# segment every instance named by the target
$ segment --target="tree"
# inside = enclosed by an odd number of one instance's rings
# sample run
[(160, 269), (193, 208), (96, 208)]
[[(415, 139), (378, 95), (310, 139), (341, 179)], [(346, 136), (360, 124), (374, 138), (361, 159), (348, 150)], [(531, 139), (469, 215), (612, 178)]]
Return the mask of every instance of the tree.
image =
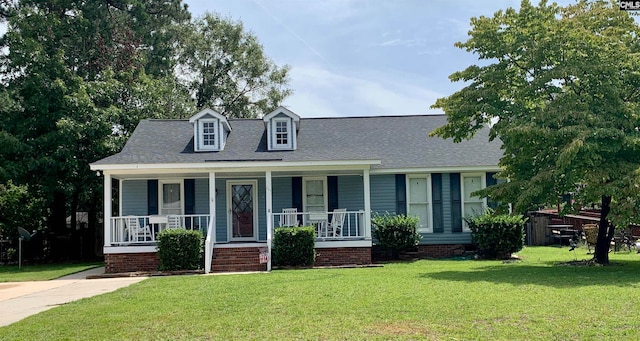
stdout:
[(254, 118), (278, 106), (292, 92), (287, 87), (289, 66), (278, 67), (264, 55), (262, 47), (255, 36), (245, 31), (241, 23), (222, 18), (218, 15), (207, 13), (201, 18), (194, 21), (190, 26), (185, 28), (180, 55), (178, 69), (196, 100), (197, 108), (210, 107), (229, 117), (239, 117)]
[(457, 42), (456, 46), (477, 54), (483, 65), (473, 65), (450, 76), (450, 80), (467, 82), (463, 89), (447, 97), (438, 99), (432, 107), (443, 108), (449, 122), (430, 134), (458, 141), (472, 137), (477, 130), (490, 125), (490, 138), (501, 140), (504, 155), (500, 162), (502, 169), (499, 175), (511, 181), (491, 187), (481, 193), (514, 204), (516, 211), (522, 212), (539, 205), (557, 203), (561, 194), (573, 192), (576, 205), (598, 202), (602, 210), (594, 261), (604, 264), (609, 263), (608, 250), (616, 226), (626, 226), (640, 217), (640, 121), (640, 27), (626, 11), (620, 11), (615, 2), (597, 1), (583, 1), (564, 7), (542, 1), (536, 7), (523, 0), (519, 11), (512, 8), (498, 12), (492, 17), (471, 18), (470, 38), (465, 42)]

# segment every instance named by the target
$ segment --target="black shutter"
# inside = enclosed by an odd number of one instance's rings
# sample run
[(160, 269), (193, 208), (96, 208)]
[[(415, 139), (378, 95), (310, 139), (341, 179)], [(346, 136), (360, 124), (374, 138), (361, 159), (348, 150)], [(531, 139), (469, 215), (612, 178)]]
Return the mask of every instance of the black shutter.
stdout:
[(184, 182), (185, 204), (184, 210), (186, 214), (195, 214), (195, 179), (185, 179)]
[(328, 176), (327, 178), (328, 196), (328, 211), (331, 212), (335, 209), (339, 209), (338, 196), (338, 180), (337, 176)]
[[(498, 184), (497, 183), (497, 179), (494, 178), (496, 172), (487, 172), (486, 175), (486, 185), (487, 187)], [(492, 209), (496, 209), (498, 207), (498, 203), (494, 201), (491, 200), (491, 198), (487, 198), (487, 203), (488, 207)]]
[(452, 232), (462, 232), (462, 223), (461, 200), (461, 180), (460, 173), (450, 173), (450, 182), (451, 204)]
[(158, 180), (147, 180), (147, 188), (148, 210), (148, 215), (158, 215)]
[(297, 208), (298, 212), (303, 212), (303, 208), (302, 187), (302, 178), (300, 177), (292, 177), (292, 207), (293, 207)]
[(407, 214), (406, 197), (406, 176), (403, 174), (396, 174), (396, 214)]
[(438, 173), (431, 174), (432, 184), (433, 218), (433, 229), (434, 233), (443, 233), (444, 231), (443, 213), (442, 190), (442, 174)]

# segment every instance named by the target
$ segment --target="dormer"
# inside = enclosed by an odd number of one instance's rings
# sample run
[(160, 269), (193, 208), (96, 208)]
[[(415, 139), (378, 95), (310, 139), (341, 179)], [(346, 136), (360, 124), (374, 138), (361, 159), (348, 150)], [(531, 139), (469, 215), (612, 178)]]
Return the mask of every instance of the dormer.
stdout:
[(213, 110), (208, 108), (201, 111), (189, 119), (189, 122), (193, 124), (194, 130), (194, 151), (220, 151), (224, 149), (228, 133), (231, 131), (231, 127), (225, 116), (224, 116)]
[(300, 117), (291, 111), (283, 107), (278, 107), (277, 109), (264, 116), (263, 119), (266, 129), (267, 137), (267, 146), (269, 151), (294, 150), (297, 148), (297, 144), (296, 140), (300, 122)]

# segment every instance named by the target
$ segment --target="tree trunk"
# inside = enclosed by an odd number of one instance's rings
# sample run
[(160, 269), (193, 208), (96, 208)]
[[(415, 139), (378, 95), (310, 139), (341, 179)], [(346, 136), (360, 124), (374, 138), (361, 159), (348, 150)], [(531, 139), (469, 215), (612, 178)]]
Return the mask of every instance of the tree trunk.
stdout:
[(601, 203), (601, 212), (597, 239), (594, 256), (594, 262), (601, 264), (609, 264), (609, 255), (610, 243), (614, 233), (615, 227), (608, 222), (608, 215), (610, 211), (611, 196), (602, 196)]

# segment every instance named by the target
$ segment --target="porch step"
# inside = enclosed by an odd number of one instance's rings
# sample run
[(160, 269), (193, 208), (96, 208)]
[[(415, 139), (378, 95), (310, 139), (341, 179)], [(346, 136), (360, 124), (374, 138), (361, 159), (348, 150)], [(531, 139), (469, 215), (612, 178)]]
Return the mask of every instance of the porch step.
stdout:
[(260, 247), (240, 247), (238, 248), (215, 248), (213, 252), (211, 271), (214, 272), (235, 272), (258, 271), (266, 271), (266, 264), (260, 264), (259, 253), (260, 255)]

